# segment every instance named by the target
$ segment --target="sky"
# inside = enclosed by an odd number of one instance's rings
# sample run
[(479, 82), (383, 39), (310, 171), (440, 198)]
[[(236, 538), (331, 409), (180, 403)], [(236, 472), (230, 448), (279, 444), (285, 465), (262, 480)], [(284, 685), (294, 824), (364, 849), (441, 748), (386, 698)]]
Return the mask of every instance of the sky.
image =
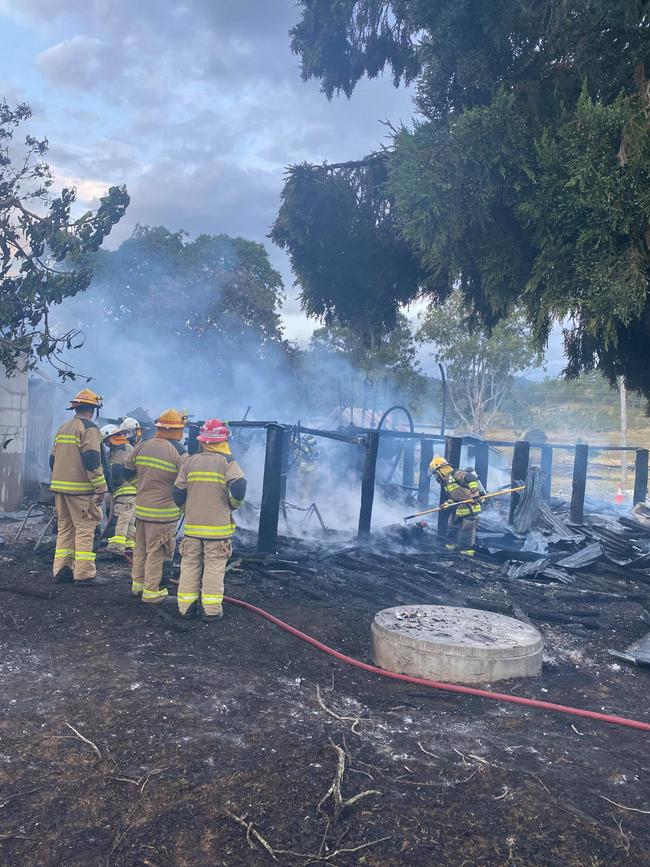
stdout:
[[(97, 206), (97, 199), (110, 185), (126, 183), (132, 200), (125, 217), (114, 229), (106, 246), (115, 246), (130, 235), (136, 223), (186, 230), (192, 236), (202, 233), (238, 235), (265, 243), (275, 266), (281, 271), (288, 292), (283, 312), (286, 337), (304, 342), (316, 325), (301, 314), (286, 255), (266, 237), (277, 213), (285, 166), (303, 161), (318, 162), (362, 158), (386, 139), (384, 121), (409, 123), (414, 112), (409, 89), (395, 89), (389, 76), (359, 83), (350, 101), (344, 95), (328, 102), (315, 81), (302, 82), (298, 59), (291, 52), (288, 32), (299, 16), (294, 0), (61, 0), (0, 0), (3, 53), (0, 57), (0, 95), (10, 102), (27, 101), (33, 108), (32, 132), (50, 139), (49, 161), (60, 185), (76, 185), (81, 211)], [(556, 373), (561, 365), (556, 335), (551, 342), (549, 372)]]

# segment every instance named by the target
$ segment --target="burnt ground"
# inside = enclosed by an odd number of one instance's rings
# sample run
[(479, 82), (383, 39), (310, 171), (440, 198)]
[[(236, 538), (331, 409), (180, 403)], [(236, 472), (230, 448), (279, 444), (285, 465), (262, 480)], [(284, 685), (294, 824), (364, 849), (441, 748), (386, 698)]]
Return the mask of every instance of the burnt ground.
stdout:
[[(392, 682), (340, 664), (247, 611), (227, 605), (225, 620), (213, 627), (195, 623), (184, 633), (129, 596), (128, 570), (122, 564), (102, 563), (111, 586), (90, 589), (53, 585), (49, 577), (50, 549), (33, 553), (33, 542), (3, 549), (1, 583), (55, 592), (51, 600), (1, 592), (0, 863), (10, 865), (124, 865), (243, 865), (328, 863), (338, 865), (650, 865), (650, 736), (645, 732)], [(606, 648), (622, 649), (648, 631), (642, 612), (650, 603), (650, 585), (601, 577), (593, 595), (580, 584), (569, 588), (503, 580), (496, 566), (432, 552), (407, 557), (371, 556), (356, 548), (334, 557), (301, 544), (284, 551), (290, 565), (244, 561), (227, 575), (227, 593), (257, 604), (330, 645), (360, 659), (369, 660), (370, 623), (376, 611), (389, 605), (463, 599), (505, 600), (558, 612), (580, 609), (582, 616), (559, 624), (533, 618), (548, 642), (551, 661), (539, 679), (497, 684), (499, 690), (647, 720), (650, 671), (615, 662)], [(332, 787), (341, 755), (345, 761), (338, 800)]]

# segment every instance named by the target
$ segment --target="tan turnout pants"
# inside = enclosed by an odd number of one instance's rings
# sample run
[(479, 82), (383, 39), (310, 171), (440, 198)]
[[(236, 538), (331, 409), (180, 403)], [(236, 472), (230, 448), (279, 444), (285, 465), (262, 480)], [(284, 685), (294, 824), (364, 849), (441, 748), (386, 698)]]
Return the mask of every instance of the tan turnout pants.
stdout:
[(183, 615), (198, 598), (200, 593), (202, 607), (207, 616), (220, 614), (222, 605), (224, 590), (224, 578), (227, 561), (232, 553), (232, 545), (229, 539), (216, 540), (185, 537), (181, 544), (182, 557), (180, 579), (177, 596), (179, 612)]
[(57, 533), (53, 572), (54, 577), (66, 566), (73, 569), (74, 579), (78, 581), (92, 578), (96, 575), (95, 556), (93, 545), (95, 528), (101, 519), (101, 509), (94, 501), (93, 495), (70, 495), (55, 492), (55, 506), (57, 521)]
[(473, 549), (475, 545), (476, 533), (478, 526), (479, 520), (478, 516), (470, 516), (466, 517), (459, 517), (454, 520), (452, 525), (456, 530), (456, 545), (460, 551)]
[(114, 514), (116, 518), (116, 523), (113, 535), (108, 539), (107, 550), (114, 553), (124, 554), (125, 550), (132, 550), (135, 546), (135, 496), (129, 496), (127, 497), (121, 497), (114, 502)]
[(132, 580), (132, 595), (138, 595), (142, 592), (142, 602), (158, 604), (168, 595), (167, 588), (160, 590), (164, 559), (172, 559), (174, 550), (177, 522), (153, 522), (136, 519), (135, 547), (133, 553)]

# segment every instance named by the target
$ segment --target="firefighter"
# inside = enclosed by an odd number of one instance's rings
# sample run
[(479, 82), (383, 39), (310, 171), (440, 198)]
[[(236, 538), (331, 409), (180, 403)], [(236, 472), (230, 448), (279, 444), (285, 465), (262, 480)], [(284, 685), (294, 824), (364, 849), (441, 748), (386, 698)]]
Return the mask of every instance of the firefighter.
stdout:
[(300, 484), (300, 491), (302, 499), (306, 501), (311, 501), (314, 496), (314, 476), (320, 456), (318, 450), (316, 437), (310, 434), (298, 438), (298, 465)]
[(140, 424), (136, 418), (127, 416), (123, 418), (119, 426), (124, 433), (130, 445), (135, 446), (142, 440), (142, 432)]
[(74, 410), (74, 417), (60, 427), (55, 436), (50, 458), (51, 488), (55, 495), (55, 506), (57, 521), (57, 535), (53, 569), (54, 578), (59, 583), (74, 581), (76, 586), (105, 584), (108, 580), (96, 577), (95, 554), (93, 548), (94, 532), (102, 517), (101, 507), (108, 489), (102, 462), (101, 432), (92, 419), (102, 405), (102, 397), (89, 389), (82, 389), (71, 401), (68, 410)]
[(230, 430), (224, 422), (214, 418), (206, 421), (201, 428), (197, 439), (200, 444), (200, 452), (190, 456), (181, 468), (174, 487), (174, 499), (178, 506), (185, 506), (184, 538), (181, 544), (181, 571), (177, 597), (179, 612), (185, 618), (199, 615), (199, 593), (203, 619), (211, 624), (223, 616), (222, 606), (226, 563), (232, 552), (231, 537), (236, 530), (232, 512), (242, 504), (246, 490), (246, 480), (240, 467), (233, 458), (229, 444)]
[(449, 498), (447, 503), (473, 500), (473, 502), (464, 503), (452, 509), (451, 522), (456, 531), (456, 545), (447, 545), (448, 548), (458, 548), (461, 553), (472, 556), (475, 552), (474, 548), (481, 507), (479, 499), (483, 492), (482, 486), (478, 478), (472, 470), (454, 470), (448, 462), (442, 456), (434, 455), (429, 467), (430, 473), (434, 476)]
[(127, 480), (124, 474), (124, 463), (133, 449), (127, 438), (128, 429), (122, 421), (121, 425), (106, 424), (102, 429), (103, 441), (109, 452), (108, 459), (112, 482), (112, 509), (109, 524), (112, 532), (107, 541), (107, 551), (130, 560), (135, 544), (135, 500), (136, 492), (135, 479)]
[(188, 456), (181, 443), (187, 418), (183, 412), (175, 409), (166, 409), (155, 422), (157, 430), (153, 438), (140, 443), (129, 453), (124, 463), (124, 477), (129, 482), (135, 478), (137, 491), (135, 501), (136, 530), (132, 572), (132, 596), (141, 596), (142, 602), (153, 604), (163, 603), (168, 594), (167, 589), (160, 586), (165, 558), (171, 559), (174, 551), (177, 523), (180, 516), (180, 508), (175, 504), (172, 492), (177, 473)]

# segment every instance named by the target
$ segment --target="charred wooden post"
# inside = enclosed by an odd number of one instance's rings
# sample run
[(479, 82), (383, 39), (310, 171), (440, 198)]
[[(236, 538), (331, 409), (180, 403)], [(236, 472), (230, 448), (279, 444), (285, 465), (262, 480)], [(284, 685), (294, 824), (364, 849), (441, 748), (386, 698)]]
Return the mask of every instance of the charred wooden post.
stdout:
[(414, 483), (415, 442), (412, 440), (408, 440), (404, 442), (403, 453), (403, 477), (402, 482), (405, 487), (413, 487)]
[(361, 502), (358, 526), (358, 537), (362, 538), (368, 536), (370, 532), (375, 485), (376, 466), (380, 435), (379, 431), (369, 431), (366, 438), (366, 452), (361, 485)]
[[(460, 464), (462, 444), (462, 437), (445, 437), (445, 458), (450, 465), (455, 469), (459, 468)], [(448, 531), (449, 511), (443, 510), (438, 513), (438, 535), (442, 536), (446, 536)], [(446, 495), (444, 490), (441, 486), (440, 495), (440, 506), (446, 499)]]
[(420, 457), (418, 487), (418, 505), (424, 509), (428, 507), (429, 503), (430, 489), (430, 481), (429, 468), (433, 455), (433, 442), (430, 440), (420, 440)]
[(487, 491), (489, 462), (489, 445), (485, 443), (477, 443), (475, 447), (475, 462), (474, 466), (476, 474)]
[(640, 448), (636, 450), (635, 461), (635, 479), (633, 499), (633, 504), (645, 502), (647, 496), (648, 478), (648, 465), (649, 453), (648, 449)]
[(553, 447), (549, 445), (541, 445), (541, 469), (543, 477), (542, 482), (542, 496), (543, 500), (547, 501), (551, 499), (552, 477), (553, 455)]
[(572, 483), (572, 494), (570, 512), (571, 520), (575, 523), (582, 523), (584, 515), (584, 503), (587, 475), (589, 447), (587, 444), (577, 444), (575, 447), (575, 452)]
[[(530, 454), (530, 443), (527, 441), (516, 441), (514, 446), (511, 475), (511, 484), (513, 488), (524, 483), (526, 479), (528, 471)], [(512, 523), (516, 509), (519, 503), (521, 496), (521, 492), (516, 492), (511, 494), (510, 498), (509, 523)]]
[(262, 494), (258, 534), (258, 551), (266, 553), (274, 553), (277, 548), (278, 525), (280, 505), (283, 487), (283, 458), (285, 450), (285, 442), (287, 438), (287, 428), (277, 424), (268, 424), (266, 438), (266, 447)]

